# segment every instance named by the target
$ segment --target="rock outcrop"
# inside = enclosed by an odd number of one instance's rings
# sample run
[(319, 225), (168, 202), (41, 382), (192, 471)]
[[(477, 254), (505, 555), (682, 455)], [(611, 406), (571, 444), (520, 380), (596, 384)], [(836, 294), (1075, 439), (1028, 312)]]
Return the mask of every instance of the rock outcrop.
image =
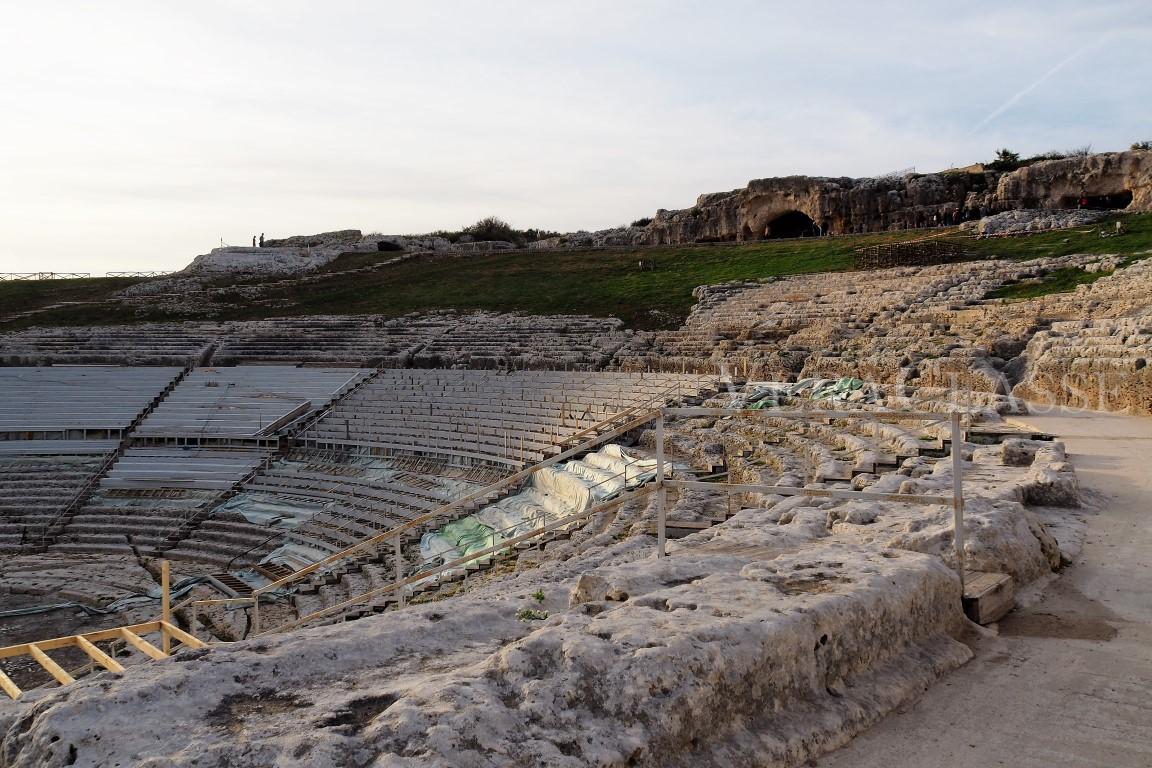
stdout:
[(647, 242), (653, 244), (718, 241), (744, 241), (805, 235), (816, 231), (835, 234), (928, 226), (943, 221), (942, 217), (982, 199), (995, 181), (995, 173), (951, 173), (863, 179), (798, 176), (752, 180), (745, 188), (728, 192), (701, 195), (692, 209), (674, 211), (660, 210), (648, 228)]
[(752, 180), (746, 187), (728, 192), (702, 194), (691, 209), (659, 210), (649, 225), (590, 232), (578, 232), (534, 243), (537, 248), (646, 245), (744, 241), (818, 234), (842, 234), (925, 227), (978, 219), (990, 213), (1021, 209), (1076, 208), (1084, 197), (1092, 208), (1152, 210), (1152, 151), (1138, 150), (1038, 162), (1010, 173), (982, 170), (977, 166), (938, 173), (864, 178), (795, 176)]
[(329, 246), (313, 247), (266, 246), (262, 248), (238, 247), (227, 247), (214, 249), (209, 253), (196, 257), (190, 265), (177, 275), (193, 276), (209, 274), (255, 273), (262, 274), (292, 274), (311, 271), (330, 262), (347, 249)]
[(999, 178), (994, 200), (1003, 208), (1075, 208), (1080, 198), (1089, 198), (1091, 204), (1109, 207), (1126, 207), (1130, 210), (1152, 211), (1152, 151), (1137, 150), (1128, 152), (1106, 153), (1041, 162), (1020, 169)]
[(331, 245), (346, 245), (358, 243), (362, 240), (362, 234), (360, 230), (341, 230), (311, 235), (300, 235), (279, 239), (269, 239), (264, 241), (264, 247), (269, 248), (281, 247), (298, 248), (307, 248)]
[(1054, 230), (1091, 225), (1104, 218), (1106, 212), (1094, 210), (1061, 210), (1024, 209), (1003, 212), (981, 219), (970, 228), (977, 234), (984, 236), (992, 236)]

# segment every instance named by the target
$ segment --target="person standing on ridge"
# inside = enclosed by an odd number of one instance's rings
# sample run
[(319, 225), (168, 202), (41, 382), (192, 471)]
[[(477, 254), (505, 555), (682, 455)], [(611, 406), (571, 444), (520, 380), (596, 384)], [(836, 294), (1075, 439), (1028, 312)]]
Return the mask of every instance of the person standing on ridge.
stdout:
[(255, 248), (257, 243), (257, 238), (254, 234), (252, 237), (252, 247)]
[(264, 233), (261, 233), (259, 237), (259, 247), (262, 248), (264, 247)]

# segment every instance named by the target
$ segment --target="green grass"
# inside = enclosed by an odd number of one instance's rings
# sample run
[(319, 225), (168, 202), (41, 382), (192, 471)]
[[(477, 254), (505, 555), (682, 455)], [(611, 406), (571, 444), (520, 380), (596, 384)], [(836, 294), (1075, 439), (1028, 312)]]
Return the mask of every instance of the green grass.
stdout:
[(1078, 286), (1090, 284), (1112, 272), (1103, 270), (1090, 273), (1079, 267), (1070, 267), (1052, 271), (1038, 280), (1006, 285), (989, 293), (985, 298), (996, 299), (1029, 299), (1051, 294), (1075, 291)]
[[(1078, 254), (1130, 254), (1152, 250), (1152, 214), (1135, 214), (1112, 217), (1097, 225), (1037, 234), (1024, 237), (1009, 237), (973, 241), (972, 250), (977, 256), (989, 258), (1004, 258), (1022, 260)], [(1129, 231), (1120, 237), (1100, 238), (1100, 230), (1111, 232), (1118, 217)]]
[[(293, 313), (378, 313), (391, 316), (433, 309), (516, 311), (535, 314), (584, 314), (619, 317), (634, 328), (662, 328), (679, 326), (695, 301), (691, 292), (698, 285), (785, 275), (850, 269), (853, 251), (862, 245), (910, 238), (915, 233), (787, 241), (711, 247), (691, 246), (593, 252), (525, 253), (421, 257), (377, 271), (350, 275), (334, 275), (270, 293), (270, 303), (291, 306)], [(332, 270), (366, 265), (363, 254), (354, 254), (332, 265)], [(261, 314), (262, 309), (238, 309), (236, 316)]]
[[(751, 243), (731, 246), (682, 246), (590, 252), (508, 253), (422, 256), (376, 270), (351, 274), (339, 272), (391, 260), (397, 254), (388, 252), (348, 254), (339, 258), (306, 283), (272, 288), (256, 304), (242, 299), (217, 301), (213, 317), (226, 320), (313, 314), (378, 314), (396, 316), (410, 312), (450, 309), (543, 314), (583, 314), (620, 317), (633, 329), (677, 328), (695, 303), (691, 290), (700, 285), (852, 268), (853, 251), (863, 246), (920, 238), (929, 233), (913, 232)], [(977, 258), (1029, 259), (1078, 253), (1117, 253), (1135, 260), (1152, 253), (1152, 214), (1123, 216), (1129, 234), (1101, 239), (1099, 229), (1111, 230), (1112, 223), (1017, 238), (972, 241), (972, 248)], [(0, 310), (27, 308), (67, 300), (98, 301), (135, 280), (94, 280), (0, 283)], [(90, 304), (47, 311), (24, 320), (0, 325), (4, 331), (32, 325), (67, 325), (132, 322), (178, 318), (153, 310), (129, 312), (111, 305)], [(1003, 296), (1013, 299), (1072, 289), (1101, 275), (1054, 273), (1039, 284), (1011, 286)]]
[(0, 282), (0, 314), (6, 314), (27, 311), (63, 302), (93, 302), (109, 298), (119, 291), (129, 286), (142, 281), (142, 278), (87, 278), (83, 279), (33, 280), (10, 281)]

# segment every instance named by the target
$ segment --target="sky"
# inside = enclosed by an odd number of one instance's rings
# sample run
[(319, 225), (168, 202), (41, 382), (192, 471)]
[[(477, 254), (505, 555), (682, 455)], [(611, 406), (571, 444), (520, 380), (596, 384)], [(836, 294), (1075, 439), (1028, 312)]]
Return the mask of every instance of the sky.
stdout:
[(619, 226), (663, 208), (689, 208), (700, 193), (735, 189), (753, 178), (792, 174), (870, 176), (912, 167), (925, 172), (991, 159), (1000, 146), (1026, 154), (1091, 145), (1095, 151), (1115, 151), (1152, 136), (1152, 4), (1145, 0), (966, 2), (674, 0), (425, 2), (301, 2), (0, 0), (0, 272), (173, 270), (221, 244), (245, 245), (263, 231), (269, 238), (350, 228), (395, 234), (459, 228), (491, 214), (517, 225), (565, 231)]

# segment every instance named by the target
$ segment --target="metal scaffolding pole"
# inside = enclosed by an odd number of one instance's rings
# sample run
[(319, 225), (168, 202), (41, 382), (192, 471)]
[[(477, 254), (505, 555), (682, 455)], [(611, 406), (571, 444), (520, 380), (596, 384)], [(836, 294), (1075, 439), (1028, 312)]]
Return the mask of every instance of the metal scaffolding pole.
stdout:
[(954, 541), (957, 569), (960, 580), (961, 591), (963, 595), (965, 588), (965, 564), (964, 503), (962, 485), (962, 462), (961, 451), (963, 443), (963, 433), (961, 427), (961, 414), (954, 411), (951, 415), (951, 450), (953, 485)]
[(656, 421), (657, 475), (656, 501), (657, 505), (657, 557), (662, 558), (666, 556), (666, 494), (665, 477), (664, 432), (665, 420), (662, 413)]

